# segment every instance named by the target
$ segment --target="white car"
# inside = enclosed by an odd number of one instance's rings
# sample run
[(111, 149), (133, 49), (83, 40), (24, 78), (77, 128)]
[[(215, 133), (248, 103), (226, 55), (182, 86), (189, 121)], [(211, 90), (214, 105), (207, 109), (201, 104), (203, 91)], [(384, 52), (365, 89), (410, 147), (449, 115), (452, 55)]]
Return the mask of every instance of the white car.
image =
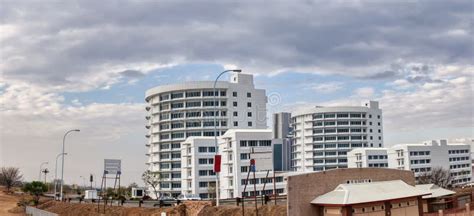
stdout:
[(184, 201), (189, 200), (201, 200), (201, 197), (199, 195), (195, 194), (182, 194), (178, 196), (178, 200)]

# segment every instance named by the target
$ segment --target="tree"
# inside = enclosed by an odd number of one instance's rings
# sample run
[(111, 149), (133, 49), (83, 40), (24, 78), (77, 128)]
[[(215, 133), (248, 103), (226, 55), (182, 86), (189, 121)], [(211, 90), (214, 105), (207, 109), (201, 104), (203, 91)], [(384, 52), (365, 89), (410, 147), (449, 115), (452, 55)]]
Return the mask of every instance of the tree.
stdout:
[(25, 192), (27, 192), (34, 196), (33, 200), (35, 205), (38, 205), (40, 195), (47, 191), (47, 185), (39, 181), (33, 181), (33, 182), (25, 184), (22, 189)]
[(156, 198), (160, 197), (158, 196), (157, 187), (161, 181), (161, 175), (157, 173), (151, 172), (149, 169), (142, 174), (142, 179), (145, 183), (146, 184), (152, 187), (154, 191)]
[(213, 199), (217, 197), (216, 194), (216, 182), (209, 182), (208, 188), (209, 198), (212, 198)]
[(21, 185), (22, 176), (19, 170), (19, 168), (13, 167), (2, 167), (0, 173), (0, 185), (6, 186), (7, 192), (10, 192), (10, 189), (13, 187)]
[(450, 174), (449, 170), (446, 170), (441, 167), (436, 167), (431, 170), (432, 171), (421, 173), (418, 177), (417, 183), (420, 184), (434, 184), (440, 186), (438, 187), (446, 188), (450, 186), (451, 184), (452, 178)]

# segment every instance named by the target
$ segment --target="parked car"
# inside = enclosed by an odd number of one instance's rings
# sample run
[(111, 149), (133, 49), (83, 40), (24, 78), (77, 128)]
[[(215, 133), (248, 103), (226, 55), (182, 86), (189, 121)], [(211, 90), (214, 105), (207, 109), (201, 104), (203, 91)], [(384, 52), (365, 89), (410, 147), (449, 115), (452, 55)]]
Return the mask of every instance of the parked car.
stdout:
[(182, 194), (178, 196), (178, 200), (184, 201), (191, 200), (201, 200), (201, 197), (199, 195), (195, 194)]
[(160, 205), (169, 206), (174, 205), (177, 201), (177, 199), (171, 196), (167, 195), (163, 195), (158, 198), (159, 203), (155, 203), (154, 206), (162, 206)]

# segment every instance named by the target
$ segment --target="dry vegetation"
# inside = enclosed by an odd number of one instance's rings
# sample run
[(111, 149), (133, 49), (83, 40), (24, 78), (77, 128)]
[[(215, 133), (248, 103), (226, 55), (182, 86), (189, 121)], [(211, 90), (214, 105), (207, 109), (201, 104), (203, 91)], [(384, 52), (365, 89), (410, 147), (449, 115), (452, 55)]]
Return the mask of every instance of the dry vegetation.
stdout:
[(4, 215), (8, 216), (13, 215), (17, 216), (20, 215), (25, 215), (23, 209), (19, 207), (17, 207), (17, 203), (24, 197), (16, 195), (15, 195), (8, 193), (8, 194), (4, 191), (7, 190), (3, 187), (0, 187), (0, 215)]
[[(161, 208), (147, 208), (129, 207), (107, 206), (105, 215), (117, 216), (139, 215), (142, 216), (157, 216), (161, 215), (161, 212), (165, 212), (169, 215), (182, 216), (209, 216), (216, 215), (235, 216), (242, 215), (241, 207), (235, 206), (223, 206), (219, 207), (211, 206), (210, 202), (201, 201), (199, 202), (185, 202), (185, 203), (175, 207)], [(104, 215), (97, 213), (97, 204), (89, 204), (67, 203), (55, 202), (49, 199), (41, 198), (38, 208), (61, 215), (68, 216), (79, 216), (100, 215)], [(13, 216), (25, 216), (24, 209), (16, 204), (22, 200), (29, 200), (33, 197), (29, 195), (23, 194), (6, 193), (4, 188), (0, 186), (0, 215)], [(259, 206), (259, 215), (269, 215), (282, 216), (286, 215), (286, 206), (277, 206), (270, 205), (266, 206)], [(251, 216), (255, 216), (255, 208), (249, 206), (245, 208), (245, 215)], [(101, 204), (101, 212), (103, 212), (103, 207)]]
[[(169, 215), (182, 216), (208, 216), (217, 215), (234, 216), (241, 215), (241, 208), (236, 206), (223, 206), (218, 208), (210, 205), (209, 202), (187, 202), (178, 206), (170, 208), (148, 208), (128, 207), (108, 206), (106, 210), (106, 215), (129, 216), (135, 215), (146, 216), (157, 216), (161, 215), (161, 212), (165, 212)], [(39, 208), (62, 215), (78, 216), (99, 215), (104, 215), (97, 213), (97, 204), (60, 203), (51, 201), (40, 205)], [(274, 206), (270, 205), (268, 206), (259, 207), (259, 215), (282, 215), (280, 216), (286, 215), (286, 206)], [(255, 209), (251, 207), (246, 208), (244, 215), (255, 216)], [(101, 212), (103, 212), (103, 206), (101, 206)]]

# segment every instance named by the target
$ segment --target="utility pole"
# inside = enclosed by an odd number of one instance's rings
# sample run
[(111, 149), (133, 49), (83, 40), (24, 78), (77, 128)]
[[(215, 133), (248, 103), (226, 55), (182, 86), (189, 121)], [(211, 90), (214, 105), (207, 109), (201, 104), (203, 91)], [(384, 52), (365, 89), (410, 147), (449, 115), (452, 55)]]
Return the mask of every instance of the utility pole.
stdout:
[(38, 179), (38, 181), (41, 181), (41, 174), (43, 170), (42, 166), (43, 168), (43, 165), (47, 165), (48, 163), (49, 162), (44, 162), (40, 164), (39, 174)]
[(90, 189), (92, 190), (93, 189), (92, 185), (93, 181), (93, 176), (94, 175), (90, 174)]
[(46, 168), (41, 172), (44, 173), (44, 184), (46, 184), (47, 175), (49, 172), (50, 171)]

